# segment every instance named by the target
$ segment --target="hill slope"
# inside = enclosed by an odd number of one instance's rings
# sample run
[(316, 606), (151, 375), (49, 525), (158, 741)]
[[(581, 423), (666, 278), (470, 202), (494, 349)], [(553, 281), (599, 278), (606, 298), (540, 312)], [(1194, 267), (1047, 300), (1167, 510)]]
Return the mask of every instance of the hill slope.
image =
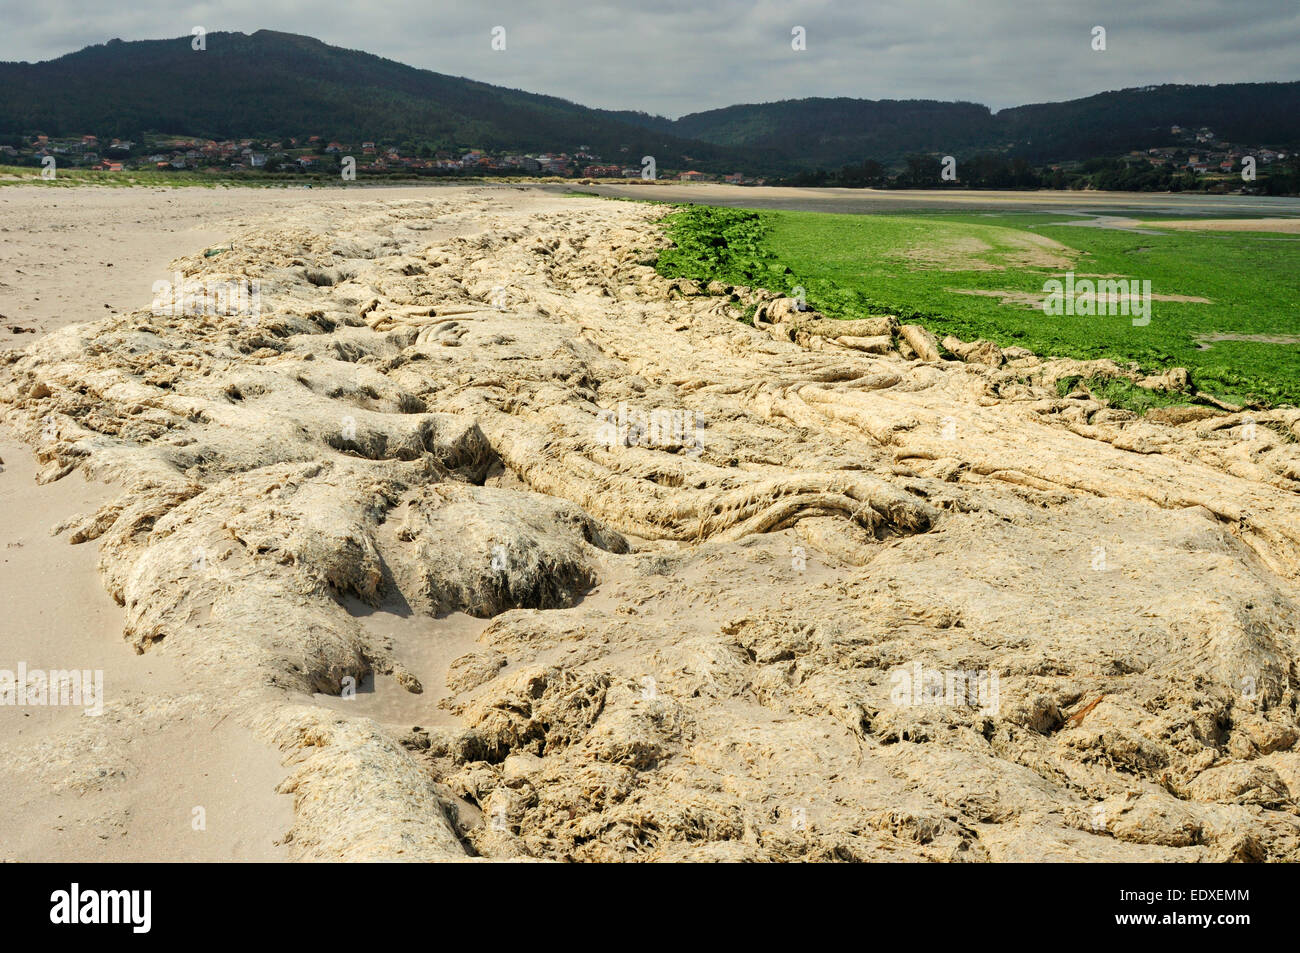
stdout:
[(0, 136), (98, 134), (137, 139), (146, 130), (213, 137), (280, 138), (313, 134), (351, 142), (367, 139), (507, 151), (574, 151), (584, 143), (605, 160), (637, 165), (642, 155), (655, 155), (660, 167), (767, 173), (836, 167), (870, 158), (891, 162), (912, 153), (1008, 152), (1038, 161), (1078, 159), (1160, 145), (1170, 140), (1169, 126), (1208, 127), (1230, 141), (1279, 146), (1300, 145), (1300, 82), (1156, 87), (1107, 92), (1073, 101), (1020, 106), (995, 113), (976, 103), (818, 98), (724, 107), (672, 119), (640, 112), (591, 109), (559, 98), (514, 90), (416, 68), (362, 52), (330, 46), (312, 38), (263, 30), (253, 34), (211, 33), (204, 52), (192, 51), (189, 38), (126, 42), (116, 39), (44, 63), (0, 63)]
[(877, 101), (846, 98), (812, 98), (755, 105), (738, 105), (684, 116), (669, 129), (676, 134), (728, 146), (766, 150), (808, 166), (831, 167), (868, 158), (895, 159), (911, 152), (961, 152), (993, 147), (998, 138), (998, 125), (987, 107), (971, 103), (949, 103), (923, 100)]
[(1107, 92), (1068, 102), (1027, 105), (1001, 111), (996, 117), (1006, 137), (1018, 143), (1022, 153), (1031, 158), (1077, 158), (1147, 147), (1168, 141), (1172, 124), (1194, 129), (1206, 126), (1227, 141), (1280, 146), (1300, 144), (1300, 82), (1209, 85), (1171, 85)]
[[(958, 155), (983, 150), (1007, 151), (1036, 160), (1070, 160), (1152, 147), (1171, 141), (1170, 127), (1175, 124), (1194, 129), (1206, 126), (1228, 141), (1275, 145), (1300, 144), (1300, 82), (1162, 87), (1107, 92), (1074, 101), (1020, 106), (994, 113), (976, 103), (811, 98), (760, 104), (739, 105), (687, 115), (666, 126), (657, 121), (652, 128), (722, 145), (767, 150), (787, 160), (801, 159), (808, 166), (829, 167), (870, 158), (892, 160), (912, 152), (946, 152)], [(623, 114), (635, 122), (637, 114)]]
[(418, 69), (362, 52), (333, 47), (312, 38), (269, 31), (252, 33), (210, 33), (205, 51), (192, 51), (189, 38), (127, 42), (115, 40), (43, 63), (0, 63), (0, 134), (15, 135), (39, 131), (53, 136), (91, 133), (134, 138), (146, 131), (172, 132), (216, 138), (237, 137), (277, 138), (309, 134), (353, 142), (364, 139), (411, 140), (438, 146), (475, 146), (494, 150), (573, 151), (585, 143), (605, 158), (637, 163), (642, 155), (655, 154), (661, 165), (678, 164), (684, 154), (703, 166), (729, 167), (734, 161), (731, 149), (685, 141), (558, 98), (523, 92)]

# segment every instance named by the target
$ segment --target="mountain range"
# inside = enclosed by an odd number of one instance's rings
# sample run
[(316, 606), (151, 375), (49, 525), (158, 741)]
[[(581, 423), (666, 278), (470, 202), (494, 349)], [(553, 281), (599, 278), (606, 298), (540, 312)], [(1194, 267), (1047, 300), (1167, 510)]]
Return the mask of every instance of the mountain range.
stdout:
[(311, 135), (352, 143), (367, 140), (450, 149), (479, 148), (496, 152), (572, 152), (584, 145), (607, 161), (638, 165), (641, 155), (655, 155), (659, 168), (780, 174), (810, 169), (830, 169), (871, 159), (894, 163), (909, 154), (998, 152), (1041, 162), (1074, 160), (1170, 144), (1170, 126), (1208, 127), (1226, 141), (1278, 147), (1300, 144), (1300, 82), (1217, 85), (1166, 85), (1108, 92), (1067, 102), (1026, 105), (998, 111), (971, 102), (814, 98), (729, 106), (670, 119), (640, 112), (592, 109), (566, 100), (419, 69), (363, 52), (339, 48), (305, 36), (263, 30), (252, 33), (209, 33), (203, 52), (193, 51), (189, 38), (135, 41), (112, 40), (42, 63), (0, 63), (0, 137), (94, 135), (139, 139), (147, 132), (213, 138), (281, 139)]

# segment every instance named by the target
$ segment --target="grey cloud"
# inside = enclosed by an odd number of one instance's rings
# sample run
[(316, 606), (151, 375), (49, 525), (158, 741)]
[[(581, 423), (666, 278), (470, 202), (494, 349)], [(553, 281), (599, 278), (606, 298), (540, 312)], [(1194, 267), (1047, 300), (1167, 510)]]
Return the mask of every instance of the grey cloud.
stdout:
[[(184, 36), (197, 24), (211, 31), (272, 29), (307, 34), (336, 45), (371, 52), (420, 67), (557, 96), (598, 107), (640, 109), (674, 116), (735, 103), (818, 96), (958, 99), (985, 103), (993, 108), (1078, 97), (1109, 89), (1163, 82), (1238, 82), (1300, 79), (1294, 50), (1300, 39), (1300, 6), (1292, 0), (1099, 0), (1084, 4), (1026, 3), (1021, 0), (914, 0), (906, 3), (746, 0), (667, 0), (655, 3), (498, 0), (473, 4), (404, 0), (375, 4), (337, 0), (239, 0), (214, 5), (145, 0), (114, 9), (65, 0), (35, 3), (0, 0), (0, 60), (43, 60), (115, 37), (134, 39)], [(1108, 51), (1096, 54), (1089, 46), (1093, 25), (1107, 27)], [(499, 24), (507, 27), (507, 51), (490, 50), (490, 29)], [(790, 48), (790, 29), (804, 25), (809, 49), (797, 53)]]

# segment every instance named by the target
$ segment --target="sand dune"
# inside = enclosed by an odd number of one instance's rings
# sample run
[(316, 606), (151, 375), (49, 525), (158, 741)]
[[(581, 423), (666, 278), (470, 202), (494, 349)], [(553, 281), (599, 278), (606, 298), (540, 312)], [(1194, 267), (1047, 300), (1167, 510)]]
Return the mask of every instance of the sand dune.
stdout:
[[(36, 456), (43, 491), (86, 478), (109, 487), (61, 528), (74, 553), (97, 546), (99, 574), (120, 622), (126, 645), (176, 674), (106, 698), (106, 716), (55, 727), (39, 741), (10, 733), (3, 749), (29, 799), (72, 782), (88, 748), (110, 756), (136, 747), (182, 710), (239, 733), (212, 747), (255, 737), (285, 760), (278, 786), (294, 803), (280, 842), (292, 859), (461, 859), (1300, 860), (1296, 583), (1300, 578), (1300, 411), (1215, 415), (1164, 425), (1056, 394), (1055, 381), (1081, 366), (973, 348), (968, 362), (905, 360), (885, 327), (881, 353), (807, 328), (769, 301), (758, 328), (738, 323), (739, 300), (654, 275), (661, 209), (524, 190), (466, 188), (294, 202), (263, 208), (209, 257), (198, 246), (173, 266), (199, 289), (258, 282), (260, 314), (151, 313), (144, 291), (131, 310), (62, 328), (0, 359), (0, 413)], [(131, 774), (99, 782), (131, 799)]]

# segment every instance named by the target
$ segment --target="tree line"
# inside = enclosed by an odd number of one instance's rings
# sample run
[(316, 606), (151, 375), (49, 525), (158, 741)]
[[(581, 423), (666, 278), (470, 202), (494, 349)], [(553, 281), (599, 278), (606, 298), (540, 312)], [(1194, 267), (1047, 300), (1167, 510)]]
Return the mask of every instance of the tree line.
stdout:
[(1160, 192), (1245, 190), (1249, 192), (1276, 195), (1300, 194), (1300, 157), (1260, 168), (1256, 181), (1244, 182), (1235, 172), (1230, 176), (1204, 175), (1169, 162), (1152, 164), (1144, 160), (1136, 162), (1120, 158), (1095, 158), (1064, 166), (1034, 167), (1026, 158), (984, 154), (954, 161), (946, 178), (943, 158), (935, 155), (908, 155), (902, 163), (892, 167), (872, 158), (834, 170), (806, 170), (779, 180), (779, 184), (792, 186), (893, 189), (968, 189), (1029, 190), (1038, 189)]

